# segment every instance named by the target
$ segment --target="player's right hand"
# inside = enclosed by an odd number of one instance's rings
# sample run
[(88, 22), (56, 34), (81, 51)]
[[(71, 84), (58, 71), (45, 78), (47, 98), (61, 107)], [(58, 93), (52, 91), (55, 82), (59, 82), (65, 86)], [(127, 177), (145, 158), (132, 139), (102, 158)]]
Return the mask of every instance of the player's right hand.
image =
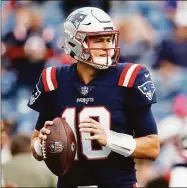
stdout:
[(49, 126), (53, 125), (53, 121), (46, 121), (43, 128), (40, 130), (39, 137), (41, 140), (42, 142), (42, 140), (46, 140), (47, 139), (47, 135), (51, 134), (50, 133), (50, 130), (46, 128)]

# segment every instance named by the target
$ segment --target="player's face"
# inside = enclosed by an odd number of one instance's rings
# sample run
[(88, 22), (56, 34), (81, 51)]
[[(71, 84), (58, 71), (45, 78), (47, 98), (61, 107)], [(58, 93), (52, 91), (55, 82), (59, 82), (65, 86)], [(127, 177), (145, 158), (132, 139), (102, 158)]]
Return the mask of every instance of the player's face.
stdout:
[(113, 46), (113, 35), (106, 35), (104, 36), (90, 36), (88, 39), (88, 41), (89, 45), (88, 43), (91, 53), (91, 55), (94, 57), (106, 57), (107, 55), (111, 57), (112, 56), (111, 53), (112, 55), (112, 50), (105, 50), (108, 48), (112, 48)]

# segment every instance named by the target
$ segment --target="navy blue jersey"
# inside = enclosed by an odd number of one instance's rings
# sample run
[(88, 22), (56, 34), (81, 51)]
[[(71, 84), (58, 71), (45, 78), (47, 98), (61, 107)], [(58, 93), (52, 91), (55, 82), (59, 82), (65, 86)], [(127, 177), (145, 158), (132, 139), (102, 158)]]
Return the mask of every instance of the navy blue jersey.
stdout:
[[(107, 132), (110, 129), (117, 132), (133, 135), (144, 136), (139, 129), (135, 129), (132, 123), (133, 113), (144, 107), (149, 106), (156, 101), (156, 97), (155, 88), (151, 79), (149, 71), (144, 66), (136, 64), (124, 63), (101, 71), (90, 83), (84, 84), (80, 79), (77, 72), (77, 64), (73, 64), (69, 66), (50, 67), (43, 71), (30, 99), (28, 106), (37, 111), (45, 117), (51, 117), (45, 120), (51, 120), (56, 117), (64, 117), (71, 127), (75, 135), (77, 141), (78, 147), (75, 161), (70, 171), (64, 177), (59, 177), (61, 182), (65, 182), (68, 184), (74, 183), (76, 185), (102, 185), (106, 187), (109, 185), (131, 184), (136, 182), (135, 170), (134, 165), (134, 161), (132, 157), (125, 157), (112, 151), (108, 148), (102, 147), (95, 141), (85, 140), (85, 137), (91, 133), (80, 133), (78, 128), (79, 122), (83, 119), (90, 117), (100, 122), (103, 127)], [(40, 130), (44, 124), (38, 122), (35, 129)], [(149, 131), (145, 134), (152, 134)]]

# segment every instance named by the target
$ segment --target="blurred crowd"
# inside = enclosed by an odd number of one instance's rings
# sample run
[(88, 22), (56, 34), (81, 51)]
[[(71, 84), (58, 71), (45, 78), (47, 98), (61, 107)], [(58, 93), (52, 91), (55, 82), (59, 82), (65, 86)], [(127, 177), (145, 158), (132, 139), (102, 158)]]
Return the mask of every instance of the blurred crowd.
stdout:
[[(158, 125), (158, 129), (161, 142), (161, 154), (157, 161), (152, 162), (141, 160), (137, 160), (137, 173), (140, 186), (152, 187), (157, 186), (167, 187), (169, 183), (171, 169), (176, 160), (180, 160), (173, 142), (187, 124), (187, 35), (187, 1), (181, 1), (170, 0), (164, 1), (111, 1), (103, 0), (97, 1), (85, 0), (73, 1), (75, 0), (53, 1), (44, 0), (26, 1), (17, 1), (11, 0), (7, 1), (2, 1), (2, 15), (1, 44), (2, 48), (1, 53), (1, 97), (2, 101), (1, 124), (2, 137), (1, 148), (1, 161), (4, 165), (3, 175), (5, 183), (11, 183), (11, 187), (22, 186), (29, 186), (29, 179), (27, 185), (14, 177), (10, 178), (13, 172), (7, 171), (14, 165), (15, 172), (18, 170), (14, 162), (21, 154), (20, 160), (31, 160), (29, 152), (15, 141), (20, 139), (29, 144), (30, 135), (34, 129), (38, 114), (27, 107), (27, 103), (31, 93), (39, 77), (42, 70), (47, 67), (62, 64), (70, 64), (74, 62), (72, 58), (64, 53), (62, 48), (63, 44), (63, 40), (62, 25), (67, 15), (75, 9), (80, 7), (89, 6), (99, 7), (111, 15), (116, 26), (120, 33), (120, 40), (119, 44), (121, 49), (120, 63), (128, 62), (132, 62), (146, 65), (150, 71), (153, 80), (157, 89), (157, 95), (158, 103), (153, 105), (152, 109)], [(43, 184), (38, 184), (38, 187), (53, 186), (45, 180)], [(24, 150), (18, 151), (19, 156), (12, 151), (14, 147), (21, 148)], [(36, 170), (37, 164), (30, 162), (32, 168)], [(24, 175), (32, 176), (26, 170)], [(47, 171), (43, 179), (48, 177)]]

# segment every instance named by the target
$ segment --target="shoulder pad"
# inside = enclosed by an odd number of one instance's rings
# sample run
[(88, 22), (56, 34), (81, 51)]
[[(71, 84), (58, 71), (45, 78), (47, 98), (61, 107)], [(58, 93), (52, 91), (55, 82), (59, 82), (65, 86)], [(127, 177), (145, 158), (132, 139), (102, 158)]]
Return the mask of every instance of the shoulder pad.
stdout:
[(133, 87), (135, 80), (139, 72), (143, 67), (144, 69), (144, 66), (139, 64), (127, 63), (124, 67), (120, 75), (118, 83), (119, 86), (122, 86), (130, 88)]
[(57, 77), (56, 78), (57, 74), (57, 67), (49, 67), (45, 69), (44, 69), (42, 73), (42, 80), (44, 88), (44, 91), (47, 92), (54, 90), (58, 88)]

